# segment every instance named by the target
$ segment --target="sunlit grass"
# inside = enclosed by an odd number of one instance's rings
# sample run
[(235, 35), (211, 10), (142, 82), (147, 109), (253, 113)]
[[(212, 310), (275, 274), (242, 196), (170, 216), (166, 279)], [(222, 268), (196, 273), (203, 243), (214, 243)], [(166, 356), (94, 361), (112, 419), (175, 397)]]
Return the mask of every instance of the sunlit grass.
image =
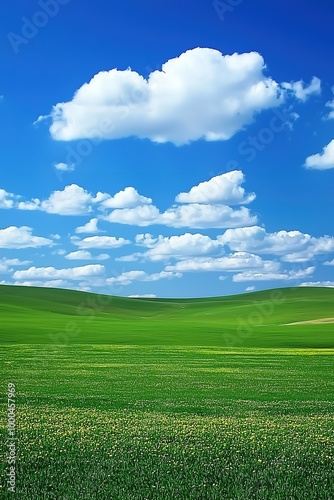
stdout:
[[(99, 499), (136, 500), (211, 500), (332, 499), (334, 495), (334, 339), (333, 325), (311, 325), (281, 326), (292, 319), (333, 316), (334, 291), (284, 291), (286, 301), (272, 308), (266, 326), (253, 327), (250, 336), (238, 337), (238, 319), (248, 320), (260, 299), (267, 308), (270, 292), (233, 298), (186, 301), (145, 301), (114, 298), (104, 299), (100, 309), (90, 309), (85, 294), (55, 290), (28, 290), (0, 287), (1, 322), (0, 327), (0, 360), (2, 385), (0, 429), (2, 444), (6, 439), (6, 387), (9, 382), (15, 383), (17, 394), (17, 480), (15, 497), (26, 500), (52, 499), (57, 500)], [(14, 494), (6, 492), (6, 447), (2, 446), (1, 498), (12, 498)], [(74, 325), (81, 331), (76, 337), (63, 336)]]

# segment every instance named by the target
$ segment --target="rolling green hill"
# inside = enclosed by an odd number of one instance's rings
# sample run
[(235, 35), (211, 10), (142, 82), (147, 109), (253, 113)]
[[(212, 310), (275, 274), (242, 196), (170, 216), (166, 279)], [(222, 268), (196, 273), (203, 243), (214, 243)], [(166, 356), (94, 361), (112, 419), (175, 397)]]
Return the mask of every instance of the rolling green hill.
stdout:
[(133, 299), (93, 294), (69, 290), (11, 286), (3, 285), (0, 289), (0, 342), (5, 343), (97, 344), (166, 345), (212, 345), (230, 347), (334, 347), (334, 324), (289, 324), (303, 321), (334, 317), (334, 289), (324, 288), (285, 288), (224, 297), (196, 299)]
[[(93, 498), (142, 499), (241, 499), (295, 498), (306, 499), (333, 498), (334, 324), (289, 324), (297, 322), (334, 317), (334, 289), (318, 288), (287, 288), (233, 296), (198, 299), (133, 299), (105, 296), (66, 290), (9, 286), (0, 286), (0, 377), (9, 388), (14, 386), (18, 397), (8, 401), (4, 389), (0, 401), (0, 414), (7, 417), (9, 401), (17, 403), (17, 425), (18, 447), (17, 470), (19, 498), (34, 500), (38, 498), (63, 499)], [(8, 436), (6, 417), (0, 420), (0, 439), (4, 444)], [(0, 488), (5, 499), (13, 495), (5, 492), (7, 472), (0, 474)], [(0, 461), (7, 467), (4, 453)]]

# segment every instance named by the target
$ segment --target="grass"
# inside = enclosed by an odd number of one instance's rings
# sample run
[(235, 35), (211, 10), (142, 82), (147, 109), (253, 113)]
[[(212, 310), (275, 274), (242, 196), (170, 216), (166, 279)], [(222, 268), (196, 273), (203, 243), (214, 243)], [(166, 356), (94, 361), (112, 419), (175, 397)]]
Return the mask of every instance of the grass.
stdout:
[[(280, 326), (289, 322), (333, 316), (334, 289), (286, 289), (232, 297), (195, 300), (152, 300), (109, 298), (69, 291), (0, 286), (1, 324), (0, 328), (2, 393), (1, 424), (2, 444), (6, 439), (6, 389), (9, 382), (15, 383), (17, 392), (17, 431), (16, 496), (23, 499), (153, 499), (329, 499), (334, 498), (334, 356), (334, 325), (304, 325)], [(6, 492), (6, 476), (2, 474), (2, 498), (11, 498), (12, 494)], [(4, 469), (6, 473), (6, 447), (2, 446)]]

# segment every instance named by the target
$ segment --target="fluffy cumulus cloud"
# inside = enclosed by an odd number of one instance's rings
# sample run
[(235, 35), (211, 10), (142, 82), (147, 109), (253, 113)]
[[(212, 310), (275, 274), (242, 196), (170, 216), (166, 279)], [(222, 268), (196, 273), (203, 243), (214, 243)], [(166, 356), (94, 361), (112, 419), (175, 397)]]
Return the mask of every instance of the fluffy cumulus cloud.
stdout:
[(278, 262), (267, 260), (263, 260), (260, 256), (244, 252), (236, 252), (236, 253), (221, 257), (202, 257), (184, 260), (172, 265), (166, 267), (166, 271), (178, 271), (182, 272), (201, 271), (240, 271), (246, 269), (253, 269), (260, 270), (264, 272), (275, 272), (279, 270), (280, 266)]
[(88, 233), (92, 234), (101, 232), (98, 227), (98, 218), (92, 218), (91, 220), (82, 226), (80, 226), (75, 229), (75, 233), (79, 234), (82, 233)]
[[(257, 223), (257, 217), (252, 215), (249, 209), (243, 206), (235, 209), (229, 205), (249, 203), (255, 198), (255, 193), (247, 194), (241, 186), (245, 179), (242, 171), (231, 171), (194, 186), (188, 193), (181, 193), (175, 197), (178, 203), (161, 213), (157, 207), (151, 204), (152, 200), (144, 197), (145, 205), (142, 198), (133, 188), (128, 188), (127, 203), (124, 198), (125, 190), (111, 198), (113, 205), (128, 204), (129, 208), (117, 208), (102, 217), (108, 222), (146, 227), (152, 225), (162, 225), (177, 228), (185, 227), (202, 229), (207, 228), (223, 228), (245, 226)], [(110, 198), (101, 203), (105, 206), (110, 206)], [(130, 201), (136, 206), (130, 209)], [(115, 200), (119, 194), (119, 199)]]
[(132, 225), (141, 226), (148, 226), (153, 224), (157, 224), (160, 216), (160, 213), (158, 208), (152, 205), (143, 205), (133, 208), (129, 208), (119, 209), (113, 210), (109, 215), (105, 217), (105, 220), (116, 223)]
[(175, 273), (170, 271), (162, 271), (159, 273), (149, 274), (144, 271), (138, 270), (131, 271), (125, 272), (116, 277), (107, 278), (106, 282), (111, 285), (130, 285), (133, 281), (150, 282), (157, 281), (163, 279), (167, 279), (178, 278), (182, 277), (182, 274), (178, 272)]
[(15, 271), (13, 278), (20, 281), (23, 280), (53, 280), (57, 279), (66, 280), (80, 280), (95, 277), (99, 277), (104, 274), (105, 270), (104, 266), (97, 264), (88, 265), (79, 267), (63, 269), (57, 269), (53, 267), (42, 267), (38, 268), (33, 266), (26, 270)]
[(236, 251), (255, 252), (261, 254), (272, 254), (281, 256), (283, 261), (290, 262), (305, 262), (320, 254), (325, 254), (334, 251), (334, 237), (326, 236), (320, 238), (316, 238), (298, 231), (286, 231), (284, 230), (273, 233), (267, 233), (263, 227), (256, 226), (244, 227), (233, 229), (229, 229), (222, 235), (217, 238), (220, 244), (228, 246), (231, 250)]
[(305, 166), (306, 168), (313, 169), (322, 170), (326, 170), (334, 168), (334, 138), (329, 144), (325, 146), (321, 152), (310, 156), (306, 159)]
[(197, 203), (193, 203), (188, 205), (175, 206), (169, 209), (159, 216), (159, 223), (168, 226), (177, 228), (188, 227), (203, 229), (206, 228), (219, 228), (236, 227), (244, 225), (251, 225), (257, 223), (257, 217), (251, 215), (250, 210), (245, 207), (241, 207), (235, 210), (228, 206), (219, 204), (215, 205), (206, 205)]
[(298, 100), (306, 101), (309, 96), (313, 94), (317, 95), (321, 93), (321, 82), (319, 78), (313, 77), (309, 85), (305, 84), (303, 81), (291, 82), (283, 82), (282, 87), (294, 94)]
[(94, 197), (87, 191), (81, 187), (75, 184), (71, 185), (67, 186), (62, 190), (55, 191), (50, 195), (48, 199), (42, 201), (37, 198), (27, 202), (20, 202), (17, 207), (18, 209), (25, 210), (40, 210), (51, 214), (66, 215), (82, 215), (92, 212), (92, 204), (99, 203), (109, 196), (100, 192)]
[(141, 206), (131, 209), (118, 209), (111, 212), (105, 219), (110, 222), (140, 226), (143, 227), (153, 225), (162, 225), (177, 228), (182, 228), (186, 227), (202, 229), (207, 228), (219, 228), (236, 227), (244, 225), (251, 225), (257, 223), (257, 217), (252, 215), (247, 207), (241, 207), (237, 210), (225, 205), (208, 205), (196, 203), (192, 203), (187, 205), (173, 206), (161, 214), (158, 208), (152, 205), (148, 206)]
[(131, 187), (126, 187), (125, 189), (117, 193), (112, 197), (108, 198), (102, 202), (102, 206), (108, 208), (120, 209), (125, 208), (131, 208), (136, 207), (142, 205), (148, 205), (152, 203), (152, 199), (146, 197), (139, 194), (135, 188)]
[(262, 56), (256, 52), (226, 55), (212, 48), (195, 48), (186, 52), (162, 65), (161, 71), (153, 71), (147, 79), (131, 69), (123, 70), (114, 69), (100, 72), (76, 91), (72, 100), (68, 102), (60, 102), (54, 106), (50, 116), (52, 120), (50, 131), (53, 138), (57, 140), (72, 140), (82, 138), (116, 139), (133, 136), (141, 138), (147, 138), (155, 142), (171, 142), (178, 145), (188, 143), (202, 138), (208, 141), (226, 140), (253, 121), (254, 115), (264, 110), (278, 106), (283, 102), (286, 94), (291, 93), (299, 99), (305, 100), (305, 96), (318, 91), (319, 83), (315, 78), (309, 87), (305, 87), (301, 82), (281, 85), (265, 74), (266, 66)]
[(295, 271), (293, 270), (277, 272), (262, 272), (250, 270), (239, 273), (233, 276), (233, 281), (236, 282), (259, 281), (277, 281), (298, 280), (302, 279), (313, 274), (315, 267), (311, 266), (306, 269), (302, 270)]
[(255, 193), (246, 194), (245, 189), (240, 186), (245, 182), (245, 177), (242, 171), (235, 170), (213, 177), (208, 181), (202, 182), (196, 186), (192, 187), (188, 193), (181, 193), (176, 197), (176, 201), (180, 203), (202, 203), (204, 204), (219, 203), (227, 205), (243, 204), (247, 204), (255, 199)]
[(0, 230), (0, 248), (20, 249), (25, 248), (36, 248), (46, 246), (51, 246), (55, 243), (50, 239), (39, 236), (34, 236), (32, 233), (32, 228), (25, 226), (18, 227), (14, 226), (11, 226)]
[(78, 250), (80, 251), (75, 251), (65, 255), (65, 258), (69, 260), (96, 260), (98, 261), (110, 259), (108, 254), (100, 254), (94, 257), (89, 251), (83, 250)]
[(192, 228), (196, 229), (219, 228), (232, 228), (257, 224), (257, 217), (251, 214), (250, 210), (244, 206), (234, 208), (229, 205), (250, 203), (255, 197), (254, 193), (247, 194), (241, 185), (245, 179), (244, 174), (240, 171), (231, 171), (201, 183), (191, 188), (189, 192), (180, 194), (176, 196), (177, 203), (163, 212), (152, 204), (152, 199), (139, 194), (135, 188), (128, 187), (112, 196), (106, 193), (98, 192), (95, 196), (82, 187), (75, 184), (69, 185), (62, 190), (55, 190), (45, 201), (35, 198), (29, 201), (14, 201), (17, 197), (0, 190), (0, 208), (16, 208), (20, 210), (38, 210), (53, 214), (69, 216), (90, 214), (94, 209), (98, 209), (101, 213), (82, 226), (75, 228), (75, 233), (96, 233), (101, 232), (98, 227), (98, 220), (102, 219), (109, 222), (143, 227), (154, 225), (160, 225), (178, 228)]
[(164, 237), (161, 235), (156, 238), (149, 234), (140, 234), (136, 236), (136, 244), (148, 248), (149, 250), (142, 254), (137, 255), (153, 261), (158, 261), (168, 259), (172, 257), (176, 259), (183, 259), (190, 256), (206, 255), (215, 251), (219, 245), (218, 241), (212, 239), (208, 236), (200, 234), (194, 234), (186, 233), (179, 236)]
[(87, 237), (81, 240), (77, 237), (72, 237), (71, 240), (72, 243), (82, 249), (98, 248), (103, 249), (108, 249), (119, 248), (123, 246), (131, 243), (131, 241), (123, 238), (117, 238), (113, 236), (90, 236), (92, 237)]

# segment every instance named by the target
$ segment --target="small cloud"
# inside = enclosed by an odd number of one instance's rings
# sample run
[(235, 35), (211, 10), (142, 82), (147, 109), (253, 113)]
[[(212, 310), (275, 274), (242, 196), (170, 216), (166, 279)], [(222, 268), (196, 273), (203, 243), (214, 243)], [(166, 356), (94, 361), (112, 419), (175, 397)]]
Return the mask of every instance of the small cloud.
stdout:
[(334, 288), (334, 282), (330, 281), (319, 281), (315, 282), (304, 282), (299, 285), (301, 287), (325, 287)]
[(129, 295), (128, 298), (154, 298), (158, 297), (154, 294), (144, 294), (140, 295)]
[(181, 278), (182, 274), (178, 272), (174, 273), (175, 272), (170, 272), (162, 271), (159, 273), (149, 274), (143, 271), (139, 270), (134, 270), (132, 271), (124, 272), (120, 275), (116, 277), (107, 278), (106, 282), (111, 285), (116, 284), (125, 286), (129, 285), (134, 281), (148, 282), (157, 281), (161, 279), (166, 279)]
[(321, 153), (315, 154), (307, 158), (304, 166), (307, 168), (321, 170), (325, 170), (334, 168), (334, 138), (329, 144), (324, 147)]
[(101, 198), (105, 196), (103, 193), (97, 193), (95, 197), (90, 193), (81, 187), (75, 184), (66, 186), (63, 190), (59, 190), (52, 192), (48, 199), (42, 201), (37, 198), (33, 199), (30, 201), (18, 203), (17, 208), (20, 210), (39, 210), (47, 213), (61, 215), (84, 215), (92, 212), (94, 204), (99, 203)]
[(96, 260), (98, 261), (110, 259), (108, 254), (103, 254), (97, 255), (95, 258), (89, 251), (83, 250), (78, 250), (80, 251), (75, 251), (70, 253), (65, 256), (66, 259), (71, 260)]
[(36, 125), (41, 122), (48, 120), (50, 117), (51, 119), (51, 115), (40, 115), (33, 123), (33, 125)]
[(309, 96), (313, 94), (321, 94), (321, 82), (319, 78), (313, 77), (309, 85), (306, 85), (303, 81), (291, 82), (289, 83), (285, 81), (282, 85), (285, 89), (292, 92), (295, 96), (295, 97), (301, 101), (306, 101)]
[(254, 291), (255, 290), (255, 286), (250, 286), (246, 288), (245, 291), (247, 292)]
[(188, 193), (181, 193), (176, 197), (176, 201), (180, 203), (202, 203), (206, 204), (215, 203), (219, 203), (227, 205), (243, 204), (247, 204), (255, 199), (255, 193), (246, 194), (245, 189), (241, 187), (241, 184), (245, 182), (245, 177), (242, 171), (234, 170), (214, 177), (207, 181), (202, 182), (196, 186), (192, 187)]
[(70, 164), (62, 162), (58, 163), (55, 163), (54, 166), (56, 170), (63, 171), (73, 171), (75, 170), (75, 166), (74, 164)]
[(119, 248), (123, 246), (131, 243), (131, 241), (123, 238), (117, 238), (113, 236), (90, 236), (92, 237), (87, 237), (81, 240), (77, 237), (72, 237), (71, 240), (73, 244), (77, 246), (81, 249), (85, 249), (98, 248), (104, 249)]
[(146, 197), (139, 194), (135, 188), (131, 187), (126, 187), (125, 189), (117, 193), (112, 197), (105, 199), (101, 204), (103, 207), (108, 208), (118, 209), (129, 208), (134, 208), (138, 206), (144, 205), (148, 205), (152, 204), (152, 199)]
[(34, 236), (32, 233), (32, 228), (25, 226), (18, 227), (14, 226), (11, 226), (0, 230), (0, 248), (9, 248), (13, 249), (30, 248), (36, 248), (44, 246), (50, 246), (55, 245), (53, 241), (44, 237), (38, 236)]
[(16, 271), (13, 276), (17, 281), (32, 280), (52, 280), (56, 279), (67, 280), (67, 279), (74, 280), (78, 280), (90, 278), (99, 277), (103, 275), (105, 271), (105, 267), (98, 264), (88, 265), (79, 267), (63, 269), (57, 269), (53, 267), (44, 267), (38, 268), (34, 266), (26, 270)]
[(75, 233), (79, 234), (84, 233), (90, 233), (92, 234), (102, 232), (97, 228), (98, 218), (94, 218), (85, 224), (85, 225), (77, 227), (75, 230)]

